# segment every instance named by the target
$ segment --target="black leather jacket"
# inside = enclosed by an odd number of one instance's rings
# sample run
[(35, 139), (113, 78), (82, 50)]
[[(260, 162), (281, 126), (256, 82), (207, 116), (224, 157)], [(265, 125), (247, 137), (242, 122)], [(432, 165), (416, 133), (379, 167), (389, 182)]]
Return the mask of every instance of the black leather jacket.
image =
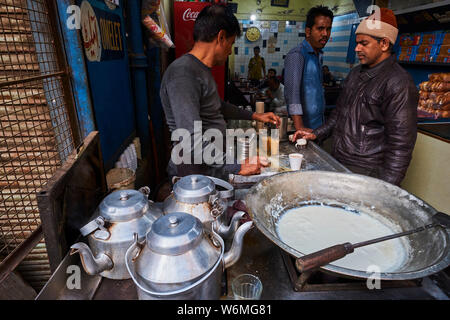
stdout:
[(418, 91), (410, 75), (395, 61), (396, 57), (392, 56), (371, 69), (360, 65), (351, 70), (344, 82), (342, 91), (338, 99), (336, 107), (325, 124), (313, 131), (320, 140), (332, 133), (333, 143), (332, 155), (341, 163), (368, 169), (376, 169), (378, 178), (399, 186), (404, 177), (410, 162), (417, 135), (417, 119)]

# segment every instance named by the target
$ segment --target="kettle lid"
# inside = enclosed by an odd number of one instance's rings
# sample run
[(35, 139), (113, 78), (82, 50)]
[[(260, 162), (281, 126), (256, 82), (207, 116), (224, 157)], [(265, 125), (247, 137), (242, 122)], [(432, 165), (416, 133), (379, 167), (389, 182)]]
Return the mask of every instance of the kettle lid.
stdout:
[(154, 252), (164, 255), (180, 255), (194, 248), (202, 240), (203, 226), (200, 220), (193, 216), (183, 212), (173, 212), (159, 218), (154, 222), (146, 237), (147, 245)]
[(123, 222), (142, 217), (145, 212), (147, 211), (149, 206), (147, 197), (142, 193), (136, 190), (130, 190), (120, 190), (113, 192), (104, 198), (104, 199), (99, 206), (100, 215), (110, 222)]
[(174, 193), (174, 196), (177, 201), (188, 203), (192, 203), (207, 202), (209, 199), (209, 195), (215, 191), (215, 184), (212, 180), (205, 176), (201, 175), (190, 175), (182, 178), (176, 182), (173, 189)]

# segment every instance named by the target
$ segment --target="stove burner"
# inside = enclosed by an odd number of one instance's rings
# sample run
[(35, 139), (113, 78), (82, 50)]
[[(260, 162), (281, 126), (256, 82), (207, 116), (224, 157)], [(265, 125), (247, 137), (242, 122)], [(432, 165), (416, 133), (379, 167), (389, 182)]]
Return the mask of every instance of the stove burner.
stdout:
[[(353, 279), (335, 276), (324, 272), (320, 270), (315, 270), (311, 272), (300, 273), (295, 266), (295, 258), (285, 252), (281, 249), (279, 249), (281, 255), (289, 276), (294, 291), (306, 292), (321, 291), (332, 291), (355, 290), (370, 290), (367, 286), (367, 279)], [(417, 287), (421, 286), (422, 279), (416, 279), (412, 280), (393, 280), (391, 281), (381, 280), (381, 288), (394, 288)]]

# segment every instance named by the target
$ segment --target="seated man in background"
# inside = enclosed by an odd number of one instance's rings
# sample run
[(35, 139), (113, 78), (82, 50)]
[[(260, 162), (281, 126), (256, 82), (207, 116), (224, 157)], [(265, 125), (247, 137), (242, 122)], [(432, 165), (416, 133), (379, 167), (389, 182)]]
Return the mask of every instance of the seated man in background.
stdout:
[(329, 66), (324, 65), (322, 68), (323, 74), (323, 82), (324, 86), (333, 86), (337, 83), (336, 82), (333, 75), (331, 73), (328, 67)]
[(279, 79), (274, 76), (268, 79), (269, 89), (265, 92), (270, 100), (269, 107), (269, 111), (279, 113), (287, 114), (287, 110), (284, 93), (284, 85), (280, 83)]
[(267, 79), (268, 79), (272, 77), (275, 77), (277, 73), (276, 69), (270, 68), (269, 70), (268, 68)]
[(268, 81), (271, 77), (275, 77), (277, 72), (276, 71), (275, 69), (271, 68), (269, 70), (268, 68), (267, 76), (264, 81), (258, 87), (258, 89), (264, 89), (269, 87), (269, 85)]

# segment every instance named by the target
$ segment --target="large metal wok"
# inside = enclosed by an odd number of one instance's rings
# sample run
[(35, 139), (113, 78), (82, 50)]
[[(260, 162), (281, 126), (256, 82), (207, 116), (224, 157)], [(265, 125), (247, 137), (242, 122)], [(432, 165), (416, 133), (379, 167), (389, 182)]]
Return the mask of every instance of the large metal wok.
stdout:
[[(384, 221), (388, 220), (396, 224), (404, 231), (410, 230), (432, 222), (431, 217), (437, 212), (431, 206), (402, 189), (378, 179), (360, 175), (322, 171), (297, 171), (282, 173), (268, 178), (253, 186), (249, 191), (246, 197), (246, 204), (250, 215), (256, 226), (265, 236), (282, 249), (294, 257), (298, 258), (305, 255), (282, 242), (277, 234), (276, 227), (278, 221), (287, 210), (304, 205), (320, 203), (344, 207), (350, 207), (369, 214), (373, 217)], [(438, 272), (450, 265), (450, 232), (443, 228), (437, 227), (408, 236), (405, 240), (408, 241), (411, 249), (406, 260), (395, 272), (381, 273), (380, 280), (401, 280), (421, 278)], [(323, 271), (353, 278), (367, 278), (372, 275), (363, 271), (350, 269), (337, 266), (332, 263), (322, 267)]]

